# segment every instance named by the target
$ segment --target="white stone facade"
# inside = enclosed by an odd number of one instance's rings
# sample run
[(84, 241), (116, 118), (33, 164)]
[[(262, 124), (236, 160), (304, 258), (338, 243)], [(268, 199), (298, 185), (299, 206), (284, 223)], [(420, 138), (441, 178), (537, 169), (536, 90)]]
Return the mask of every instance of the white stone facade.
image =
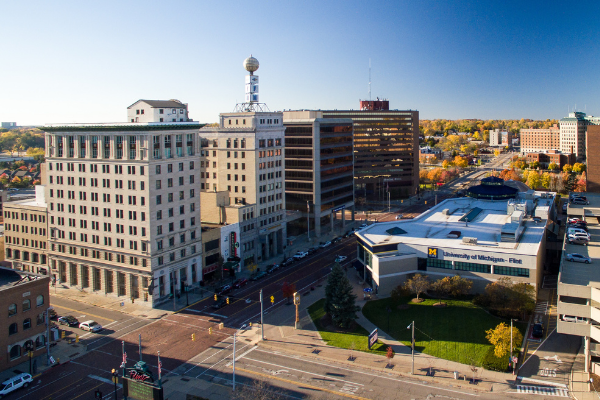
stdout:
[(178, 100), (139, 100), (127, 108), (127, 121), (131, 123), (168, 122), (189, 122), (188, 109), (188, 105), (183, 103)]

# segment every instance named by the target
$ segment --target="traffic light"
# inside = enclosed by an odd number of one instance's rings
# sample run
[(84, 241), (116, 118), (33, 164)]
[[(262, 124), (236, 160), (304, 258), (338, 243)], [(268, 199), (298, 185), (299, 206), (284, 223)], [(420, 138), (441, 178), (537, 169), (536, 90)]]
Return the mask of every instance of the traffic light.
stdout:
[(214, 300), (217, 301), (217, 297), (218, 298), (216, 293), (215, 295), (214, 293)]
[(75, 342), (78, 343), (79, 343), (79, 336), (80, 335), (76, 334)]
[(229, 297), (226, 298), (226, 302), (229, 306), (230, 302)]
[(212, 333), (212, 327), (209, 327), (208, 331), (210, 336)]
[(192, 333), (191, 336), (192, 341), (195, 341), (196, 340), (195, 333)]

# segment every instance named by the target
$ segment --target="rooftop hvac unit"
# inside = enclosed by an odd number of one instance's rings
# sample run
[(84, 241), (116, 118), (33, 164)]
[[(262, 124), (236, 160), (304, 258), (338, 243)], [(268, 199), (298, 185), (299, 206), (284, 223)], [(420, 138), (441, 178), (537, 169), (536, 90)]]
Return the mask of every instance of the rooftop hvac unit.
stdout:
[(445, 215), (450, 215), (449, 209), (443, 209), (442, 214)]
[(466, 244), (477, 244), (477, 238), (473, 237), (463, 237), (462, 242)]

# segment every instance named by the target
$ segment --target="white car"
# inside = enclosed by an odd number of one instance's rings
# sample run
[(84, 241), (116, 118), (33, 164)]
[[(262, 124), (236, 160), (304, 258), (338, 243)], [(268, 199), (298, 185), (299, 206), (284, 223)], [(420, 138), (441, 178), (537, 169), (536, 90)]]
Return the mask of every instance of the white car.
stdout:
[(325, 248), (331, 245), (331, 241), (326, 241), (328, 242), (321, 243), (320, 246), (321, 248)]
[(335, 260), (336, 263), (340, 263), (346, 260), (347, 258), (347, 256), (337, 256)]
[(90, 321), (85, 321), (81, 323), (80, 323), (79, 327), (80, 329), (92, 332), (98, 332), (102, 330), (103, 329), (101, 325), (96, 322), (92, 320), (88, 320)]
[(20, 388), (29, 386), (29, 385), (33, 380), (31, 375), (27, 373), (22, 373), (15, 376), (5, 381), (0, 384), (0, 398)]
[(395, 219), (398, 220), (404, 219), (403, 218), (403, 214), (399, 214), (397, 215), (396, 215)]
[(566, 258), (568, 261), (575, 262), (579, 262), (589, 264), (591, 263), (591, 258), (582, 255), (577, 253), (569, 253), (571, 254), (566, 254)]
[(301, 259), (307, 256), (308, 254), (308, 252), (299, 251), (291, 257), (297, 259)]

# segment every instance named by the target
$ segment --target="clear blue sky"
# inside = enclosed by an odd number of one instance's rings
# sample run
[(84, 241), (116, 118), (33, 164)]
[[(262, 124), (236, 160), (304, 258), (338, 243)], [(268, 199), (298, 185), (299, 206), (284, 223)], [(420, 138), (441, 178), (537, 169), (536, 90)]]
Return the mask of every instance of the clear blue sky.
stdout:
[(527, 118), (540, 119), (564, 117), (573, 106), (592, 115), (600, 115), (600, 2), (596, 1), (351, 1), (151, 1), (22, 1), (0, 1), (0, 121), (16, 121), (19, 125), (67, 122), (125, 122), (127, 106), (139, 99), (178, 99), (189, 104), (191, 118), (203, 122), (217, 122), (219, 112), (231, 112), (244, 95), (243, 60), (252, 53), (260, 62), (260, 99), (272, 110), (295, 109), (357, 109), (359, 99), (368, 99), (368, 62), (372, 59), (372, 95), (390, 99), (391, 108), (419, 110), (422, 119), (482, 118), (487, 119)]

